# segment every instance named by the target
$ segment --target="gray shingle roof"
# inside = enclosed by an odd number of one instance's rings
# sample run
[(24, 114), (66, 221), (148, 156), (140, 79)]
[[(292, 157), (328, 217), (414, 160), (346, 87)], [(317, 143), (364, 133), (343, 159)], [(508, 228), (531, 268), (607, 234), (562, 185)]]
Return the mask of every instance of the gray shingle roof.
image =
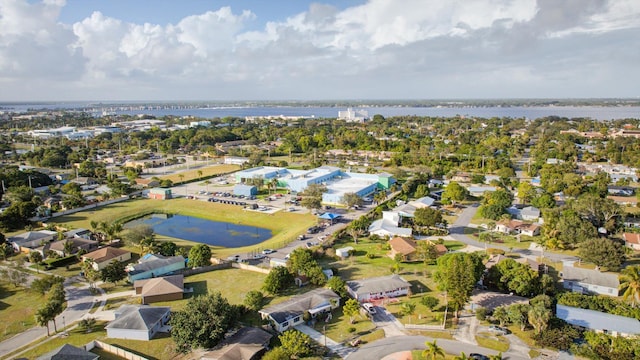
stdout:
[(159, 307), (127, 305), (122, 305), (116, 312), (116, 319), (111, 322), (104, 328), (136, 330), (150, 330), (165, 316), (170, 312), (170, 307)]
[(338, 300), (341, 298), (336, 293), (329, 289), (322, 288), (318, 288), (292, 298), (286, 301), (261, 310), (260, 313), (266, 314), (279, 323), (282, 323), (294, 317), (303, 315), (305, 311), (330, 304), (330, 299), (334, 299)]
[(557, 305), (556, 310), (557, 317), (573, 325), (583, 327), (594, 330), (600, 330), (615, 331), (624, 334), (640, 334), (640, 321), (636, 319), (622, 316), (605, 313), (597, 311), (584, 309), (562, 305)]
[(383, 293), (411, 286), (409, 282), (408, 282), (398, 275), (394, 274), (389, 276), (370, 278), (361, 280), (349, 281), (347, 282), (347, 286), (355, 293), (359, 295), (374, 293)]
[(95, 354), (86, 351), (82, 348), (80, 348), (67, 344), (66, 344), (56, 349), (37, 358), (36, 360), (95, 360), (99, 358), (99, 356)]
[(619, 282), (618, 275), (611, 273), (603, 273), (595, 270), (585, 269), (569, 266), (564, 266), (562, 272), (563, 281), (571, 281), (595, 285), (613, 288), (618, 288), (620, 284)]
[(180, 256), (176, 256), (164, 258), (160, 258), (153, 260), (146, 261), (138, 264), (133, 265), (133, 269), (129, 271), (129, 275), (133, 275), (153, 270), (172, 264), (180, 262), (184, 263), (185, 261), (184, 257)]

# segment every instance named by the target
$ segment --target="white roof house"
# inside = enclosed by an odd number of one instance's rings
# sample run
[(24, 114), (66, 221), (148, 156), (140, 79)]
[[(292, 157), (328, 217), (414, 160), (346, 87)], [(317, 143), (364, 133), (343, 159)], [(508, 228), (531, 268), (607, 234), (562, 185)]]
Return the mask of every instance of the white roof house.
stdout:
[(378, 277), (352, 281), (347, 281), (347, 291), (353, 298), (361, 302), (392, 297), (407, 295), (411, 287), (411, 284), (397, 274), (388, 276)]
[(598, 332), (602, 332), (613, 335), (624, 336), (640, 335), (640, 321), (634, 318), (610, 314), (598, 311), (591, 310), (562, 305), (556, 305), (556, 316), (561, 319), (574, 326), (578, 326)]
[(387, 236), (392, 237), (397, 236), (408, 237), (412, 236), (412, 228), (404, 228), (398, 227), (396, 223), (387, 219), (380, 219), (375, 221), (370, 225), (368, 230), (370, 234), (374, 234), (383, 237)]
[(595, 270), (579, 268), (565, 265), (561, 273), (561, 276), (563, 280), (563, 287), (574, 292), (587, 293), (594, 293), (612, 296), (618, 296), (620, 282), (617, 274), (611, 273), (605, 273)]

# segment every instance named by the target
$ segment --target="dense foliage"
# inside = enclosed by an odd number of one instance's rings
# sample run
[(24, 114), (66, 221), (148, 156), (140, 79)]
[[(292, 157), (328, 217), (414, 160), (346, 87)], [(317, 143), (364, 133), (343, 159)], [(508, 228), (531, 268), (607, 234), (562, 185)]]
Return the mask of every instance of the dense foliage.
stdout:
[(640, 308), (631, 305), (612, 297), (604, 296), (593, 296), (570, 292), (559, 294), (557, 300), (558, 304), (586, 309), (599, 311), (607, 313), (635, 318), (640, 320)]

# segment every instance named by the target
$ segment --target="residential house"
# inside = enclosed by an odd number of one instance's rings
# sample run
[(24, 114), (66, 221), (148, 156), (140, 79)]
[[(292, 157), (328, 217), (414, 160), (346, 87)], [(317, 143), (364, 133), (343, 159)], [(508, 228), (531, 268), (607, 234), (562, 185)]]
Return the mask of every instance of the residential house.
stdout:
[(373, 222), (369, 227), (368, 231), (370, 234), (374, 234), (381, 237), (395, 237), (393, 236), (411, 237), (412, 233), (412, 229), (408, 228), (402, 228), (398, 226), (401, 221), (401, 217), (399, 213), (391, 211), (383, 211), (382, 215), (382, 219), (377, 220)]
[(54, 350), (43, 355), (35, 359), (38, 360), (95, 360), (99, 359), (99, 355), (87, 351), (83, 348), (79, 348), (69, 344), (66, 344), (59, 347)]
[(181, 256), (166, 257), (159, 255), (155, 255), (152, 257), (142, 258), (138, 264), (129, 264), (127, 267), (129, 281), (132, 282), (139, 280), (157, 277), (175, 272), (185, 268), (185, 258)]
[(626, 197), (633, 196), (635, 192), (635, 189), (631, 187), (623, 186), (608, 186), (608, 194), (615, 196), (624, 196)]
[(626, 246), (636, 251), (640, 251), (640, 234), (636, 233), (624, 233), (623, 236), (624, 241)]
[(254, 327), (243, 327), (235, 333), (221, 342), (214, 350), (204, 353), (199, 360), (257, 360), (261, 358), (268, 346), (273, 335), (263, 329)]
[[(83, 250), (86, 252), (89, 252), (97, 248), (98, 248), (98, 241), (81, 238), (66, 238), (66, 239), (53, 242), (49, 244), (48, 249), (50, 251), (52, 251), (61, 256), (66, 256), (77, 253), (78, 251)], [(68, 253), (65, 251), (66, 243), (71, 242), (71, 251)]]
[(617, 275), (613, 273), (604, 273), (597, 270), (586, 269), (574, 267), (570, 264), (565, 264), (561, 273), (561, 276), (563, 280), (563, 287), (574, 292), (585, 293), (593, 293), (612, 296), (618, 296), (620, 283)]
[(500, 220), (496, 225), (495, 231), (500, 232), (506, 234), (521, 234), (529, 236), (536, 236), (540, 234), (540, 225), (536, 224), (528, 223), (518, 220)]
[(497, 188), (493, 186), (468, 186), (467, 189), (468, 190), (470, 195), (472, 196), (479, 197), (483, 196), (486, 192), (494, 192), (498, 189)]
[(609, 334), (614, 336), (631, 337), (640, 335), (640, 323), (637, 319), (623, 316), (610, 314), (598, 311), (578, 308), (559, 304), (556, 307), (556, 316), (561, 319), (574, 326), (595, 331), (595, 332)]
[(357, 280), (347, 282), (347, 291), (351, 296), (360, 302), (366, 302), (372, 300), (382, 299), (390, 297), (397, 297), (407, 295), (410, 293), (411, 284), (395, 273), (394, 275)]
[(263, 309), (258, 312), (261, 314), (262, 319), (268, 319), (276, 331), (282, 332), (304, 322), (303, 316), (306, 311), (314, 318), (320, 314), (326, 313), (336, 308), (340, 305), (340, 296), (329, 289), (323, 288), (318, 288), (300, 295), (295, 296), (284, 302)]
[(80, 229), (75, 229), (64, 232), (64, 236), (67, 238), (81, 238), (90, 240), (93, 238), (93, 234), (90, 230), (82, 228), (78, 228)]
[(98, 182), (95, 178), (89, 177), (78, 177), (70, 181), (73, 182), (74, 182), (82, 186), (85, 185), (94, 185), (98, 184)]
[(532, 206), (528, 206), (523, 208), (513, 207), (506, 209), (509, 214), (513, 217), (520, 220), (531, 221), (537, 222), (542, 214), (539, 209)]
[(131, 259), (131, 252), (124, 250), (112, 247), (105, 247), (83, 255), (82, 257), (83, 261), (91, 261), (93, 267), (96, 271), (100, 271), (108, 265), (114, 260), (121, 262), (125, 262)]
[(170, 316), (170, 307), (153, 307), (146, 305), (124, 305), (115, 311), (115, 319), (110, 322), (105, 328), (107, 331), (107, 337), (131, 340), (136, 340), (149, 341), (159, 332), (169, 332), (168, 324)]
[(178, 300), (183, 299), (184, 291), (184, 276), (180, 273), (179, 275), (175, 275), (135, 281), (133, 285), (136, 295), (140, 295), (142, 304), (148, 304), (156, 302)]
[(7, 243), (11, 244), (16, 252), (20, 252), (27, 253), (43, 246), (44, 244), (52, 242), (58, 236), (57, 232), (48, 230), (40, 230), (36, 231), (31, 231), (27, 232), (17, 235), (6, 238)]
[(388, 255), (391, 259), (395, 259), (398, 257), (403, 261), (415, 261), (419, 260), (417, 255), (417, 251), (418, 245), (413, 239), (399, 237), (395, 237), (389, 241), (390, 251)]
[(160, 181), (158, 180), (147, 178), (149, 179), (136, 178), (135, 181), (136, 185), (141, 188), (154, 188), (160, 186)]

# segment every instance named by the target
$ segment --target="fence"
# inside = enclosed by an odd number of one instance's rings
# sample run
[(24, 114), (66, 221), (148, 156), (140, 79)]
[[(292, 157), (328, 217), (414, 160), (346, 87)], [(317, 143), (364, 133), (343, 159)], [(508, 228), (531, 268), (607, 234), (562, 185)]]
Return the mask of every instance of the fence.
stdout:
[(94, 340), (84, 346), (86, 351), (90, 351), (94, 348), (97, 348), (109, 353), (114, 354), (120, 357), (124, 358), (128, 360), (148, 360), (148, 359), (139, 355), (135, 354), (113, 345), (107, 344), (97, 340)]
[(232, 262), (232, 267), (241, 269), (246, 270), (267, 274), (270, 272), (270, 269), (263, 268), (256, 266), (240, 263), (234, 262), (233, 264)]
[(443, 330), (445, 326), (441, 325), (427, 325), (409, 324), (404, 324), (404, 328), (406, 329), (421, 330)]
[(203, 273), (212, 271), (216, 270), (232, 268), (231, 263), (227, 263), (223, 262), (215, 265), (205, 266), (191, 269), (191, 268), (186, 269), (182, 270), (182, 274), (186, 277), (187, 276)]

